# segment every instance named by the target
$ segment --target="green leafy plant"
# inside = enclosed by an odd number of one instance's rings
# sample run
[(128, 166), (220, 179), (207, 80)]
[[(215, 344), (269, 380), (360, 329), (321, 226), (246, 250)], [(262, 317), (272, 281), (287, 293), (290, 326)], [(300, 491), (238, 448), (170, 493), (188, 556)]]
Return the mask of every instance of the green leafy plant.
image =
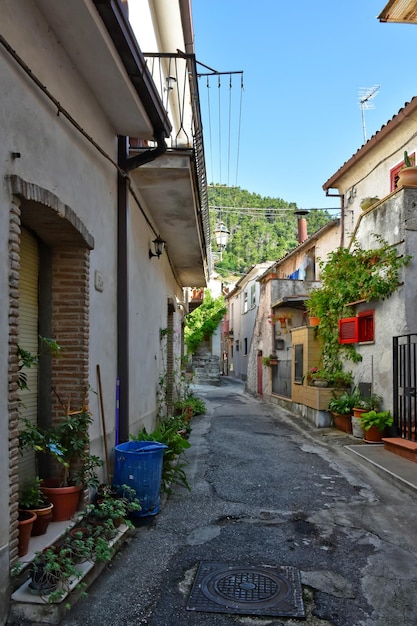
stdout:
[(313, 367), (307, 372), (306, 377), (309, 384), (315, 380), (323, 380), (327, 381), (329, 385), (338, 388), (349, 387), (353, 382), (353, 377), (352, 373), (341, 370), (334, 369), (333, 371), (328, 369), (323, 368)]
[(47, 454), (57, 461), (62, 469), (60, 486), (67, 486), (71, 484), (82, 484), (89, 487), (96, 487), (99, 483), (96, 469), (104, 464), (98, 456), (89, 454), (89, 425), (93, 422), (91, 414), (85, 406), (82, 410), (69, 413), (60, 423), (49, 429), (44, 429), (28, 420), (22, 420), (25, 427), (19, 434), (19, 450), (29, 449)]
[(61, 599), (63, 595), (69, 592), (70, 586), (72, 580), (81, 578), (82, 574), (81, 570), (77, 568), (70, 547), (64, 544), (60, 545), (58, 544), (47, 548), (40, 552), (37, 552), (30, 566), (30, 574), (32, 579), (31, 586), (33, 590), (38, 592), (41, 597), (47, 598), (48, 602), (54, 602)]
[(362, 424), (365, 430), (369, 430), (373, 425), (382, 433), (385, 429), (393, 424), (393, 418), (390, 411), (382, 411), (378, 412), (374, 410), (361, 414), (361, 420)]
[(328, 254), (327, 261), (319, 261), (321, 286), (312, 290), (306, 303), (310, 315), (320, 317), (320, 324), (315, 331), (322, 344), (322, 367), (334, 376), (343, 373), (346, 359), (356, 362), (362, 359), (353, 344), (339, 344), (338, 320), (353, 316), (353, 310), (350, 303), (360, 300), (382, 300), (390, 297), (400, 284), (400, 270), (409, 263), (411, 256), (399, 256), (396, 248), (390, 245), (378, 235), (373, 235), (379, 245), (372, 249), (361, 249), (354, 240), (352, 249), (339, 248)]
[(31, 481), (26, 482), (21, 489), (19, 497), (19, 508), (30, 509), (42, 508), (49, 505), (49, 503), (43, 494), (41, 490), (41, 486), (42, 482), (39, 477), (36, 477)]
[[(110, 536), (106, 531), (105, 524), (103, 526), (99, 524), (93, 525), (88, 523), (83, 526), (79, 526), (71, 529), (64, 537), (63, 544), (70, 549), (72, 557), (75, 563), (81, 563), (85, 561), (96, 562), (101, 562), (110, 560), (112, 553), (109, 540), (114, 537), (117, 532), (116, 528)], [(88, 522), (88, 516), (84, 519)]]
[(360, 393), (356, 389), (351, 392), (348, 391), (344, 392), (338, 397), (335, 396), (329, 403), (329, 407), (328, 407), (331, 412), (337, 413), (343, 415), (350, 415), (353, 413), (353, 409), (356, 405), (360, 397)]
[(141, 510), (141, 506), (134, 489), (127, 485), (121, 485), (114, 488), (109, 486), (105, 489), (101, 488), (101, 493), (99, 493), (94, 504), (90, 505), (87, 509), (88, 518), (104, 522), (111, 522), (107, 529), (115, 528), (119, 525), (123, 523), (129, 526), (131, 525), (128, 519), (129, 513), (135, 512)]
[(262, 363), (267, 367), (271, 367), (272, 365), (271, 361), (275, 360), (276, 362), (277, 358), (275, 355), (271, 354), (271, 355), (263, 357), (262, 359)]
[(190, 394), (183, 399), (175, 401), (174, 407), (177, 413), (182, 414), (189, 410), (191, 411), (192, 415), (200, 415), (206, 413), (206, 406), (203, 400), (197, 397), (192, 394)]
[(378, 410), (381, 405), (383, 401), (382, 397), (376, 394), (372, 394), (368, 397), (360, 396), (355, 404), (355, 408), (364, 409), (368, 411), (374, 410)]
[(223, 295), (214, 299), (209, 290), (206, 290), (202, 304), (189, 314), (186, 318), (184, 333), (184, 339), (189, 353), (194, 353), (202, 341), (206, 340), (213, 335), (227, 310), (225, 305)]
[(162, 473), (162, 490), (171, 494), (170, 484), (181, 484), (190, 490), (184, 469), (187, 465), (186, 461), (180, 459), (186, 449), (190, 448), (190, 443), (181, 435), (179, 426), (183, 423), (178, 421), (178, 417), (172, 417), (161, 421), (154, 431), (148, 434), (145, 428), (140, 431), (137, 436), (130, 436), (132, 440), (141, 441), (155, 441), (168, 446), (164, 451)]
[(18, 362), (18, 385), (20, 390), (28, 390), (27, 374), (24, 370), (38, 366), (40, 356), (45, 353), (57, 355), (63, 348), (53, 339), (40, 336), (39, 337), (41, 349), (39, 354), (34, 355), (30, 352), (24, 349), (19, 345), (17, 346)]

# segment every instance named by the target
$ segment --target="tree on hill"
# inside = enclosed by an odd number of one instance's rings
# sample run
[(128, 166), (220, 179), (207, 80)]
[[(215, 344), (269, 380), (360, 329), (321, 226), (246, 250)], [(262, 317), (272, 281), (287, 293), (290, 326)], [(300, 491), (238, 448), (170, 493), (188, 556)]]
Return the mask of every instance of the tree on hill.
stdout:
[[(213, 234), (217, 224), (222, 221), (230, 232), (229, 242), (222, 254), (222, 260), (216, 263), (216, 271), (221, 275), (246, 273), (251, 266), (258, 263), (280, 259), (298, 244), (298, 231), (297, 216), (293, 214), (297, 209), (297, 204), (277, 198), (265, 197), (239, 188), (216, 185), (208, 188), (208, 197), (210, 210), (211, 230)], [(313, 234), (333, 218), (327, 211), (315, 210), (306, 214), (308, 234)], [(217, 253), (215, 240), (213, 235), (212, 247), (213, 253)]]

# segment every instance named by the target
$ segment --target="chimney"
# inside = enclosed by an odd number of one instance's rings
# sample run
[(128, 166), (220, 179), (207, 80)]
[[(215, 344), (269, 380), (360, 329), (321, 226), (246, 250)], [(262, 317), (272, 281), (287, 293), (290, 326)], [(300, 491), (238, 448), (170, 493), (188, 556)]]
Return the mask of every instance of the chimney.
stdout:
[(305, 210), (298, 210), (293, 213), (297, 215), (298, 223), (298, 243), (300, 244), (304, 242), (308, 238), (307, 231), (307, 224), (305, 216), (309, 212)]

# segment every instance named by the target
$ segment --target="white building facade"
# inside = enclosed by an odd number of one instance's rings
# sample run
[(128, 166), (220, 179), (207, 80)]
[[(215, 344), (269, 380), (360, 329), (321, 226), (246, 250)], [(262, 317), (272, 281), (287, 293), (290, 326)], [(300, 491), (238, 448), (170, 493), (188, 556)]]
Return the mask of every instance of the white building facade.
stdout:
[[(22, 468), (18, 448), (18, 434), (22, 416), (46, 426), (88, 401), (94, 420), (90, 433), (92, 453), (104, 458), (104, 436), (110, 449), (143, 427), (153, 428), (157, 415), (167, 410), (158, 403), (160, 377), (173, 381), (183, 349), (183, 319), (187, 308), (184, 287), (205, 285), (210, 271), (208, 209), (204, 201), (204, 159), (194, 67), (192, 23), (189, 1), (172, 0), (166, 17), (164, 2), (141, 2), (141, 18), (153, 32), (151, 39), (174, 59), (182, 49), (182, 68), (177, 78), (189, 94), (186, 113), (181, 113), (174, 93), (163, 90), (170, 67), (155, 56), (162, 75), (157, 81), (143, 52), (158, 54), (158, 47), (146, 50), (138, 43), (122, 2), (25, 0), (3, 0), (0, 30), (0, 73), (2, 88), (0, 164), (3, 184), (0, 190), (0, 289), (3, 305), (0, 311), (0, 377), (2, 381), (0, 443), (2, 476), (10, 478), (1, 482), (0, 545), (0, 624), (6, 623), (11, 585), (8, 568), (17, 562), (17, 523), (19, 492), (24, 477), (39, 471), (35, 464)], [(36, 354), (40, 347), (39, 336), (54, 338), (62, 348), (62, 357), (47, 359), (29, 372), (29, 393), (23, 397), (18, 386), (19, 361), (18, 346)], [(167, 247), (159, 258), (155, 256), (154, 239), (163, 238)], [(187, 134), (187, 140), (177, 141), (180, 130)]]

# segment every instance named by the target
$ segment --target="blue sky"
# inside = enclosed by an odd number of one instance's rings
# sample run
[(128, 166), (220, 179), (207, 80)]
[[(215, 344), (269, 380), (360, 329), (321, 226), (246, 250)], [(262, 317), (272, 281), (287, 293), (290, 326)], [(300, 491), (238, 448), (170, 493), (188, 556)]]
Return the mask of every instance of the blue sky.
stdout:
[(417, 43), (417, 25), (379, 23), (377, 16), (385, 6), (387, 0), (295, 0), (260, 0), (253, 2), (242, 0), (192, 0), (196, 55), (197, 60), (220, 72), (243, 71), (244, 89), (240, 106), (240, 76), (232, 76), (232, 90), (227, 76), (221, 77), (221, 87), (212, 79), (198, 79), (202, 109), (208, 181), (238, 186), (264, 196), (279, 197), (288, 202), (296, 202), (299, 208), (326, 208), (339, 206), (339, 199), (326, 198), (322, 185), (363, 143), (364, 138), (358, 93), (360, 89), (380, 85), (380, 90), (374, 100), (374, 110), (365, 111), (366, 129), (368, 139), (417, 93), (417, 72), (410, 67)]

